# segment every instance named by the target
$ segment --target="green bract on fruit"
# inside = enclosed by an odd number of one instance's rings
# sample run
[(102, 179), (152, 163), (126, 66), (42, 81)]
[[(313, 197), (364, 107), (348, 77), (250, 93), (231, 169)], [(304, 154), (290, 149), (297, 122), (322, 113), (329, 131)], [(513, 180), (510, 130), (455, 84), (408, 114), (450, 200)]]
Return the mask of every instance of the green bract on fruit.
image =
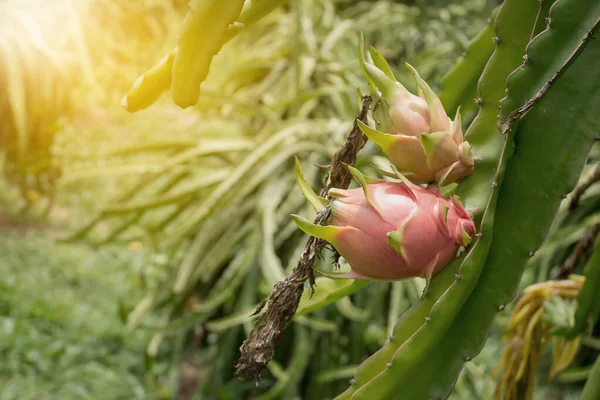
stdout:
[(394, 78), (382, 57), (378, 57), (377, 62), (386, 72), (373, 63), (364, 62), (364, 70), (369, 80), (380, 92), (382, 101), (376, 114), (380, 130), (374, 129), (359, 122), (360, 129), (385, 152), (390, 160), (412, 181), (420, 183), (437, 182), (444, 186), (473, 173), (474, 163), (469, 143), (463, 140), (459, 109), (453, 121), (448, 117), (438, 97), (412, 66), (405, 64), (413, 74), (418, 88), (418, 95), (413, 94)]

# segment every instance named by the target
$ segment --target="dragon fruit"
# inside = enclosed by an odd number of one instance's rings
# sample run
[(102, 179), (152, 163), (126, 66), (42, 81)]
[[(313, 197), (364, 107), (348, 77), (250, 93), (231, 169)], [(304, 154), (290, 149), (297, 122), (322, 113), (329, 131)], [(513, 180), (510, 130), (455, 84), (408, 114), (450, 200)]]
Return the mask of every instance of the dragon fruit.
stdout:
[[(439, 271), (455, 258), (459, 247), (468, 245), (475, 232), (475, 225), (457, 197), (445, 199), (434, 185), (424, 188), (416, 185), (399, 175), (402, 181), (393, 181), (367, 178), (350, 166), (351, 172), (363, 187), (349, 190), (333, 189), (329, 193), (336, 198), (332, 204), (332, 225), (326, 226), (315, 225), (300, 216), (293, 216), (296, 223), (305, 233), (328, 241), (350, 265), (352, 270), (347, 277), (390, 281), (413, 277), (429, 278)], [(321, 203), (312, 200), (313, 205)]]
[[(414, 76), (418, 90), (418, 95), (414, 95), (395, 79), (382, 56), (376, 58), (378, 66), (369, 62), (363, 62), (364, 70), (370, 83), (379, 89), (382, 101), (375, 114), (379, 127), (382, 131), (374, 129), (359, 121), (358, 125), (366, 136), (377, 144), (386, 154), (392, 163), (413, 182), (422, 183), (437, 182), (441, 185), (447, 185), (472, 173), (474, 169), (474, 161), (469, 143), (463, 140), (460, 112), (458, 109), (454, 121), (448, 117), (438, 97), (412, 66), (405, 64)], [(371, 53), (378, 55), (372, 48)]]

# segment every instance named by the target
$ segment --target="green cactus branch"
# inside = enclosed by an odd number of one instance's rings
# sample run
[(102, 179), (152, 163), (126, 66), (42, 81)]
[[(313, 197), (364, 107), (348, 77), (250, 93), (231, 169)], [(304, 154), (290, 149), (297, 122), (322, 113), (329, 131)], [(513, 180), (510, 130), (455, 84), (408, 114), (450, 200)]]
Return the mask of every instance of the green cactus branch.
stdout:
[[(507, 44), (501, 46), (502, 40), (496, 40), (497, 46), (493, 57), (487, 64), (479, 84), (480, 112), (465, 135), (473, 147), (474, 154), (483, 158), (473, 173), (459, 186), (459, 194), (467, 207), (476, 209), (475, 222), (484, 220), (478, 231), (487, 233), (477, 238), (466, 258), (457, 259), (432, 279), (430, 293), (401, 317), (388, 344), (372, 356), (359, 367), (351, 387), (338, 398), (381, 398), (393, 396), (416, 398), (410, 388), (411, 383), (418, 383), (410, 377), (417, 369), (418, 361), (428, 359), (435, 344), (443, 337), (456, 314), (476, 283), (492, 240), (490, 233), (493, 226), (495, 196), (491, 194), (499, 177), (498, 165), (501, 159), (505, 138), (497, 133), (496, 124), (497, 104), (504, 94), (504, 81), (498, 77), (507, 76), (521, 63), (521, 55), (529, 39), (532, 27), (539, 10), (538, 2), (528, 2), (525, 7), (520, 1), (509, 1), (503, 5), (496, 18), (496, 25), (507, 23), (512, 29), (501, 30)], [(422, 384), (430, 386), (432, 382), (418, 379)]]
[[(415, 306), (401, 318), (390, 342), (358, 368), (353, 385), (340, 398), (441, 398), (446, 396), (463, 364), (474, 356), (485, 339), (489, 325), (498, 308), (509, 300), (531, 251), (539, 245), (552, 220), (560, 199), (567, 191), (580, 170), (592, 140), (589, 129), (582, 133), (569, 151), (578, 155), (570, 159), (559, 158), (565, 169), (562, 173), (554, 168), (534, 168), (524, 154), (536, 159), (538, 164), (547, 164), (552, 158), (549, 154), (565, 154), (566, 148), (556, 143), (544, 153), (540, 154), (539, 145), (532, 145), (531, 123), (544, 108), (539, 104), (557, 107), (557, 95), (547, 96), (550, 87), (555, 84), (562, 88), (569, 84), (557, 80), (581, 53), (591, 35), (579, 36), (576, 43), (559, 43), (556, 49), (564, 51), (558, 57), (557, 72), (547, 80), (538, 78), (536, 92), (532, 93), (529, 101), (512, 114), (503, 130), (506, 136), (499, 135), (496, 129), (495, 106), (504, 94), (504, 84), (499, 76), (507, 76), (522, 63), (522, 57), (541, 10), (539, 2), (527, 2), (526, 13), (522, 2), (507, 1), (500, 11), (495, 23), (497, 48), (487, 65), (479, 84), (482, 109), (467, 133), (467, 138), (474, 146), (474, 153), (482, 157), (483, 161), (473, 175), (465, 180), (459, 189), (465, 200), (479, 209), (478, 215), (482, 220), (479, 238), (465, 258), (450, 265), (433, 280), (431, 300), (426, 299)], [(509, 233), (515, 227), (514, 218), (514, 201), (521, 195), (526, 200), (540, 196), (548, 196), (558, 190), (563, 193), (537, 214), (539, 218), (532, 221), (530, 216), (523, 215), (523, 228), (530, 227), (531, 233), (527, 240)], [(514, 242), (520, 239), (528, 248), (524, 258), (515, 260), (511, 279), (502, 276), (504, 265), (483, 268), (484, 264), (505, 264), (506, 257), (497, 253), (503, 249), (524, 246)], [(530, 181), (538, 181), (537, 173), (550, 170), (556, 175), (549, 179), (547, 174), (542, 180), (545, 192), (533, 194), (520, 187), (520, 191), (505, 193), (523, 182), (517, 178), (524, 175), (523, 170), (532, 171)], [(513, 137), (517, 143), (524, 134), (527, 139), (526, 146), (519, 146), (518, 160), (513, 161)], [(478, 328), (466, 335), (463, 327), (470, 324)], [(539, 200), (524, 203), (530, 207), (539, 207)], [(500, 207), (502, 217), (494, 218), (494, 210)], [(544, 132), (537, 130), (537, 143), (542, 140)], [(498, 148), (504, 148), (497, 165), (498, 155), (494, 155)], [(487, 316), (474, 319), (473, 314), (485, 312)], [(503, 299), (490, 306), (490, 297)], [(484, 285), (477, 274), (483, 269)], [(500, 280), (504, 285), (497, 291), (495, 285)], [(518, 129), (511, 129), (525, 115)], [(529, 57), (535, 56), (534, 47), (529, 50)], [(560, 139), (561, 131), (552, 130)], [(445, 361), (440, 361), (440, 354), (445, 355)], [(559, 186), (555, 181), (556, 177), (562, 181)], [(585, 61), (579, 61), (578, 66), (585, 65)], [(570, 78), (577, 74), (570, 71)], [(509, 183), (502, 183), (505, 176)], [(488, 206), (481, 207), (483, 200)], [(433, 379), (422, 379), (423, 375)]]
[[(436, 384), (412, 389), (424, 398), (443, 398), (447, 396), (463, 364), (477, 354), (484, 342), (494, 317), (513, 296), (525, 265), (542, 241), (548, 230), (560, 202), (575, 184), (590, 148), (600, 127), (600, 123), (591, 116), (594, 112), (593, 105), (599, 101), (600, 76), (593, 73), (591, 67), (600, 55), (600, 46), (587, 34), (575, 43), (562, 43), (550, 48), (543, 42), (538, 46), (535, 41), (529, 46), (528, 55), (531, 65), (539, 52), (556, 51), (569, 57), (557, 60), (556, 72), (564, 64), (561, 78), (548, 90), (545, 82), (538, 80), (537, 87), (544, 97), (525, 108), (529, 111), (514, 130), (516, 152), (508, 163), (504, 180), (500, 186), (496, 213), (497, 217), (493, 232), (494, 241), (478, 284), (454, 322), (448, 333), (437, 346), (435, 363), (422, 363), (417, 369), (425, 376), (436, 376)], [(572, 24), (582, 23), (587, 12), (596, 18), (600, 15), (597, 1), (592, 12), (580, 3), (561, 0), (556, 3), (553, 13), (578, 10), (568, 21)], [(586, 29), (593, 32), (598, 24), (588, 17)], [(564, 114), (565, 104), (570, 104), (577, 113)], [(567, 24), (561, 26), (554, 24), (548, 29), (573, 29)], [(578, 86), (581, 76), (589, 77), (584, 86)], [(576, 49), (584, 47), (587, 41), (587, 49), (581, 53)], [(548, 118), (560, 114), (563, 118)], [(535, 188), (529, 183), (536, 181)], [(568, 59), (578, 57), (576, 61)]]
[(441, 81), (443, 89), (440, 94), (440, 98), (448, 115), (454, 115), (460, 106), (463, 113), (467, 113), (477, 106), (477, 85), (480, 76), (495, 48), (493, 24), (499, 8), (496, 8), (491, 15), (489, 25), (473, 39), (469, 44), (463, 57), (459, 61), (454, 68), (445, 75)]
[[(512, 110), (507, 116), (501, 127), (501, 133), (505, 134), (512, 130), (513, 126), (525, 116), (542, 98), (559, 77), (565, 73), (571, 64), (575, 62), (581, 53), (589, 43), (594, 34), (595, 34), (600, 23), (600, 17), (596, 17), (593, 25), (585, 34), (577, 46), (562, 65), (556, 71), (544, 84), (540, 90), (531, 98), (518, 108)], [(527, 68), (529, 61), (529, 53), (525, 57), (524, 68), (519, 71), (515, 71), (515, 76), (509, 76), (509, 82), (532, 81), (537, 82), (540, 76), (545, 76), (541, 74), (539, 68)], [(511, 103), (515, 102), (514, 98), (519, 96), (512, 94), (513, 87), (523, 90), (525, 86), (509, 84), (508, 89), (509, 93), (505, 99), (501, 102), (501, 111), (505, 113), (506, 111), (511, 109)], [(532, 79), (527, 77), (518, 76), (521, 71), (531, 72), (537, 78)], [(539, 39), (553, 40), (546, 38), (551, 35), (545, 35)], [(557, 2), (559, 8), (563, 2)], [(548, 32), (555, 32), (555, 30), (548, 30)], [(539, 45), (539, 42), (534, 42), (535, 45)], [(578, 36), (574, 36), (576, 41)], [(574, 31), (567, 31), (570, 33)]]
[(200, 86), (207, 76), (213, 57), (219, 49), (244, 29), (253, 25), (285, 2), (284, 0), (231, 0), (231, 3), (199, 1), (191, 1), (189, 12), (182, 24), (182, 29), (177, 47), (169, 52), (166, 56), (136, 80), (132, 87), (122, 100), (122, 107), (131, 112), (137, 112), (154, 104), (162, 94), (173, 86), (173, 101), (183, 108), (196, 104), (200, 91)]

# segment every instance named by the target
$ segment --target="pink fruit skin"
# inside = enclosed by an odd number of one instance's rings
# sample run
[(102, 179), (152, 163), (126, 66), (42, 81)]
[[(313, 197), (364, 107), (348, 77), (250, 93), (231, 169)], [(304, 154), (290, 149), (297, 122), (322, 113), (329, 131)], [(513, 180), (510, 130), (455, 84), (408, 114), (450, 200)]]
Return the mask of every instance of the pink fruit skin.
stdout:
[[(368, 185), (369, 201), (361, 188), (346, 190), (338, 190), (333, 205), (333, 224), (341, 227), (334, 236), (332, 243), (336, 249), (352, 266), (352, 277), (382, 280), (398, 280), (411, 277), (428, 277), (438, 272), (454, 258), (460, 245), (466, 245), (464, 233), (471, 237), (475, 234), (475, 225), (461, 204), (454, 198), (446, 200), (435, 186), (424, 188), (414, 184), (381, 180)], [(398, 230), (402, 228), (401, 240), (393, 245), (388, 239), (388, 233)]]

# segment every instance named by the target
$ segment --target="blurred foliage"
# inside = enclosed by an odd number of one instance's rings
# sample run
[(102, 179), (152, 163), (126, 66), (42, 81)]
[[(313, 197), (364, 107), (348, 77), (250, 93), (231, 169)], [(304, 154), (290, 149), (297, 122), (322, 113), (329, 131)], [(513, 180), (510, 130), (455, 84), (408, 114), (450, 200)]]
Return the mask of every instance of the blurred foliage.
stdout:
[(74, 125), (81, 131), (89, 125), (90, 120), (103, 119), (107, 104), (118, 104), (118, 99), (141, 68), (157, 56), (148, 48), (159, 49), (172, 41), (180, 19), (179, 8), (169, 1), (157, 1), (131, 2), (127, 1), (69, 0), (52, 2), (7, 0), (0, 3), (0, 24), (2, 31), (0, 38), (0, 87), (6, 88), (0, 92), (0, 148), (4, 154), (3, 169), (5, 177), (19, 188), (22, 212), (41, 198), (49, 199), (47, 207), (52, 205), (56, 185), (62, 171), (62, 165), (55, 157), (55, 140), (62, 130)]
[(151, 369), (145, 369), (145, 344), (149, 339), (149, 334), (141, 330), (125, 335), (116, 300), (142, 295), (144, 288), (140, 281), (152, 256), (146, 252), (106, 247), (95, 252), (83, 245), (63, 245), (37, 235), (24, 239), (16, 235), (8, 235), (0, 240), (0, 356), (3, 360), (0, 367), (0, 399), (72, 399), (95, 398), (126, 399), (149, 399), (153, 393), (168, 392), (169, 380), (175, 377), (164, 357)]

